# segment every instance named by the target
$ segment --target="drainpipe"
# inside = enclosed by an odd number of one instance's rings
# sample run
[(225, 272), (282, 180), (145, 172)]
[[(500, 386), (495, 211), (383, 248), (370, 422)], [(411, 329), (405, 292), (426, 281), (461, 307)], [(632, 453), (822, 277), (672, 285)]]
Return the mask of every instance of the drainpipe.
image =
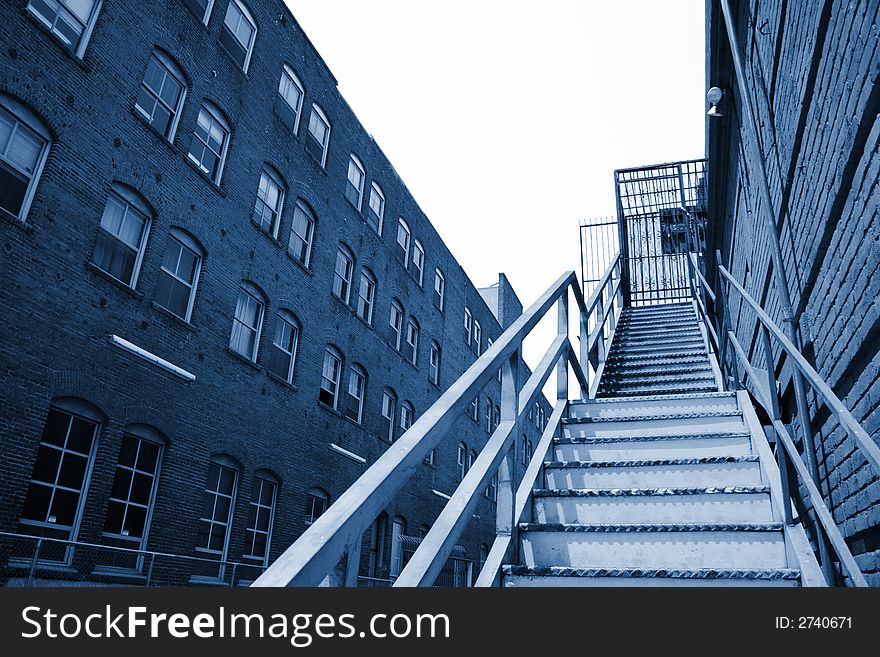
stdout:
[[(752, 158), (755, 166), (749, 168), (756, 174), (761, 199), (767, 211), (761, 214), (771, 237), (771, 258), (773, 263), (775, 283), (783, 315), (783, 328), (786, 335), (798, 348), (802, 349), (796, 330), (797, 319), (793, 312), (788, 283), (782, 256), (777, 219), (770, 193), (764, 157), (761, 152), (757, 125), (747, 87), (740, 46), (735, 32), (729, 0), (719, 0), (723, 14), (745, 121), (745, 126), (750, 134)], [(819, 488), (819, 476), (804, 383), (800, 372), (795, 365), (790, 365), (798, 412), (803, 433), (805, 455), (808, 467), (815, 484)], [(819, 543), (822, 565), (829, 583), (834, 581), (826, 542), (820, 538)]]

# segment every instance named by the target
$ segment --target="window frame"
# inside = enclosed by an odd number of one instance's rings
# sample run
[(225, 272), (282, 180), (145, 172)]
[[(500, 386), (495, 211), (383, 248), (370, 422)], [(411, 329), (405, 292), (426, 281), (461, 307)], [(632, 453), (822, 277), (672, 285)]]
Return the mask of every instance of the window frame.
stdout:
[[(319, 403), (337, 412), (339, 403), (341, 379), (344, 366), (344, 359), (341, 351), (329, 344), (325, 349), (322, 364), (321, 381), (319, 391)], [(336, 379), (328, 378), (325, 374), (328, 361), (328, 357), (336, 361), (335, 373)], [(332, 395), (332, 403), (328, 403), (321, 398), (321, 393), (325, 391)], [(333, 389), (325, 387), (325, 381), (333, 384)]]
[[(329, 120), (323, 110), (316, 103), (312, 103), (312, 112), (309, 118), (309, 123), (307, 127), (307, 134), (306, 138), (309, 139), (321, 149), (321, 157), (319, 158), (307, 148), (306, 149), (318, 162), (322, 169), (326, 169), (326, 163), (329, 146), (329, 142), (332, 126)], [(323, 142), (319, 142), (317, 137), (312, 130), (312, 117), (317, 117), (324, 125), (326, 129)]]
[[(386, 198), (384, 193), (380, 186), (374, 180), (371, 184), (371, 191), (367, 213), (368, 215), (367, 222), (380, 237), (382, 235), (384, 223), (384, 215), (386, 202)], [(372, 202), (374, 197), (379, 199), (379, 211), (377, 214)], [(376, 225), (373, 225), (372, 217), (376, 218)]]
[[(187, 156), (188, 160), (195, 166), (198, 171), (207, 177), (214, 184), (219, 186), (221, 182), (232, 134), (231, 124), (226, 119), (219, 107), (206, 99), (201, 105), (197, 119), (196, 128), (193, 132), (193, 142), (191, 142)], [(199, 127), (198, 122), (204, 112), (212, 121), (220, 126), (224, 133), (223, 141), (219, 154), (211, 149), (207, 142), (203, 141), (196, 131)], [(203, 147), (202, 158), (204, 154), (204, 150), (208, 150), (218, 157), (216, 170), (213, 174), (205, 170), (202, 160), (197, 160), (192, 151), (193, 145), (197, 140)]]
[[(396, 351), (400, 353), (403, 345), (403, 334), (404, 328), (405, 310), (402, 304), (396, 299), (392, 299), (391, 306), (391, 310), (389, 320), (389, 325), (391, 329), (391, 336), (392, 338), (391, 345)], [(396, 315), (399, 320), (397, 326), (393, 322)]]
[(435, 307), (437, 307), (441, 313), (444, 311), (445, 299), (445, 277), (443, 273), (439, 268), (435, 268), (434, 295), (433, 299)]
[[(189, 288), (187, 305), (185, 316), (181, 317), (177, 313), (158, 301), (158, 288), (161, 282), (161, 277), (157, 281), (157, 292), (154, 296), (154, 300), (160, 307), (186, 322), (190, 323), (204, 255), (204, 251), (196, 241), (186, 233), (177, 227), (171, 227), (166, 240), (165, 251), (163, 251), (163, 259), (159, 267), (159, 277), (164, 275), (169, 277), (175, 282)], [(168, 245), (171, 240), (177, 242), (182, 248), (190, 251), (195, 255), (196, 261), (194, 268), (192, 284), (188, 283), (179, 277), (176, 272), (172, 272), (165, 268), (165, 253), (167, 253)], [(178, 265), (180, 260), (178, 255)]]
[[(264, 165), (261, 169), (254, 206), (251, 216), (251, 221), (262, 231), (269, 235), (273, 240), (277, 240), (282, 218), (283, 210), (287, 192), (287, 186), (275, 168), (269, 165)], [(262, 193), (264, 177), (268, 181), (267, 188), (269, 184), (277, 188), (278, 196), (275, 209), (271, 207)], [(272, 216), (272, 220), (268, 229), (263, 224), (263, 216), (261, 210), (259, 222), (257, 220), (258, 208), (259, 204), (268, 209)]]
[[(230, 470), (234, 475), (231, 495), (221, 494), (219, 488), (212, 490), (208, 488), (210, 484), (206, 475), (202, 504), (204, 510), (204, 494), (214, 493), (214, 501), (212, 509), (212, 515), (210, 519), (200, 516), (198, 523), (205, 521), (209, 522), (208, 541), (208, 548), (197, 545), (193, 548), (196, 553), (211, 555), (217, 555), (218, 574), (214, 576), (195, 575), (191, 578), (196, 581), (205, 579), (211, 581), (224, 579), (229, 546), (234, 518), (241, 473), (240, 465), (230, 457), (223, 454), (211, 456), (208, 466), (208, 475), (212, 464), (218, 466), (219, 470), (216, 486), (219, 486), (222, 479), (224, 470)], [(215, 524), (225, 524), (224, 546), (220, 554), (210, 548), (211, 533)], [(217, 504), (217, 498), (221, 495), (230, 499), (225, 523), (216, 522), (214, 515)], [(204, 557), (210, 559), (213, 557)]]
[(413, 404), (409, 400), (404, 400), (400, 405), (400, 423), (401, 435), (403, 435), (412, 425), (415, 419), (415, 409)]
[(0, 92), (0, 113), (5, 112), (13, 122), (7, 147), (11, 144), (13, 135), (17, 132), (19, 125), (41, 141), (40, 150), (35, 160), (32, 173), (29, 175), (11, 162), (7, 161), (6, 154), (0, 155), (4, 168), (9, 167), (15, 174), (24, 175), (27, 179), (27, 186), (18, 212), (14, 213), (4, 208), (0, 208), (0, 212), (27, 224), (27, 218), (53, 141), (46, 125), (37, 115), (11, 96)]
[[(375, 302), (377, 287), (376, 277), (365, 266), (361, 270), (361, 275), (358, 293), (357, 307), (356, 311), (358, 316), (369, 325), (372, 326), (375, 307)], [(367, 292), (368, 297), (364, 297), (365, 291), (365, 283), (367, 287)]]
[[(252, 57), (258, 32), (258, 28), (256, 20), (253, 14), (247, 5), (240, 0), (229, 0), (221, 29), (225, 31), (244, 52), (244, 60), (241, 64), (242, 71), (247, 74)], [(237, 35), (230, 27), (227, 22), (229, 15), (230, 8), (235, 6), (240, 15), (239, 19), (245, 21), (252, 28), (252, 32), (249, 43), (246, 45), (242, 44)], [(239, 63), (234, 54), (230, 52), (222, 38), (223, 32), (221, 32), (220, 43), (237, 64)]]
[[(298, 198), (295, 204), (293, 219), (292, 217), (288, 242), (287, 251), (293, 259), (307, 269), (310, 268), (312, 252), (317, 221), (317, 219), (310, 207), (302, 198)], [(305, 218), (306, 223), (307, 235), (305, 239), (296, 232), (297, 221), (300, 215)], [(295, 235), (297, 241), (302, 243), (301, 251), (304, 251), (304, 257), (301, 258), (296, 252), (292, 251), (291, 244)]]
[(482, 335), (482, 326), (478, 320), (474, 319), (473, 324), (473, 336), (472, 345), (474, 349), (477, 356), (481, 355)]
[[(289, 310), (285, 308), (280, 308), (276, 314), (275, 330), (272, 340), (272, 347), (273, 351), (268, 363), (267, 368), (270, 373), (282, 379), (287, 383), (292, 384), (296, 365), (297, 350), (299, 345), (301, 329), (301, 323), (295, 315)], [(275, 369), (275, 350), (284, 354), (289, 358), (287, 375), (283, 376)], [(278, 330), (284, 328), (284, 325), (289, 326), (292, 344), (290, 351), (285, 347), (277, 342), (278, 338)]]
[[(306, 526), (311, 525), (326, 512), (330, 505), (330, 496), (328, 492), (322, 488), (318, 487), (311, 487), (306, 494), (306, 514), (304, 518)], [(315, 501), (321, 501), (323, 509), (315, 516)]]
[[(264, 294), (254, 284), (247, 281), (242, 281), (239, 288), (239, 292), (233, 317), (233, 328), (230, 337), (229, 347), (231, 351), (244, 357), (256, 364), (268, 302)], [(233, 346), (233, 339), (236, 333), (236, 321), (247, 329), (255, 331), (252, 352), (250, 355), (242, 352)], [(257, 304), (257, 310), (255, 320), (255, 326), (251, 327), (244, 323), (238, 316), (238, 311), (243, 294), (249, 297)]]
[(440, 385), (440, 373), (442, 365), (442, 348), (436, 340), (432, 340), (431, 345), (430, 358), (429, 363), (430, 379), (433, 384), (439, 387)]
[(457, 449), (457, 474), (459, 483), (463, 480), (467, 472), (468, 446), (463, 442), (459, 442)]
[[(404, 268), (407, 268), (409, 264), (409, 256), (412, 239), (412, 232), (407, 223), (403, 218), (399, 218), (397, 235), (396, 238), (396, 253), (399, 260), (401, 257), (401, 251), (403, 252), (402, 261)], [(401, 242), (401, 234), (405, 235), (405, 244)]]
[[(152, 209), (138, 192), (118, 182), (114, 182), (107, 197), (98, 227), (90, 261), (93, 265), (112, 278), (133, 290), (137, 289), (138, 280), (140, 275), (147, 243), (154, 218), (154, 214)], [(123, 213), (123, 222), (127, 217), (131, 209), (143, 218), (139, 243), (137, 247), (133, 247), (103, 226), (104, 220), (111, 202), (122, 205)], [(115, 275), (96, 262), (96, 257), (99, 242), (102, 238), (110, 241), (110, 247), (134, 250), (134, 259), (132, 265), (131, 279), (127, 281)]]
[(473, 316), (472, 312), (467, 305), (464, 310), (464, 319), (465, 339), (465, 343), (470, 346), (472, 342)]
[(389, 424), (382, 429), (386, 429), (383, 439), (392, 444), (395, 439), (395, 426), (397, 415), (398, 397), (396, 393), (392, 388), (386, 387), (383, 391), (383, 396), (381, 416)]
[[(349, 368), (348, 386), (346, 392), (346, 403), (342, 413), (357, 424), (363, 424), (363, 413), (365, 404), (367, 383), (368, 377), (366, 370), (360, 365), (356, 363), (352, 363)], [(350, 412), (353, 408), (350, 408), (351, 400), (355, 400), (357, 406), (356, 411), (356, 416), (352, 416)], [(355, 394), (353, 394), (352, 389), (353, 384), (355, 387)], [(360, 388), (358, 397), (358, 387)]]
[[(147, 85), (146, 75), (147, 71), (144, 72), (144, 78), (141, 83), (141, 90), (146, 89), (147, 93), (152, 97), (156, 104), (160, 104), (168, 111), (170, 118), (167, 129), (160, 132), (153, 123), (154, 115), (148, 116), (139, 103), (140, 92), (135, 102), (135, 110), (155, 131), (160, 133), (169, 142), (173, 145), (188, 90), (188, 84), (181, 68), (166, 53), (159, 49), (154, 49), (150, 54), (150, 60), (147, 65), (148, 70), (151, 60), (156, 60), (166, 75), (178, 83), (180, 87), (180, 93), (174, 108), (170, 108), (161, 98), (161, 91), (156, 92)], [(153, 110), (155, 114), (155, 104)]]
[[(76, 43), (67, 43), (65, 37), (57, 32), (55, 28), (60, 12), (56, 14), (52, 22), (46, 17), (31, 8), (32, 1), (29, 0), (27, 6), (27, 12), (31, 15), (49, 30), (55, 38), (62, 42), (65, 47), (70, 49), (76, 58), (82, 60), (91, 37), (104, 0), (95, 0), (88, 17), (87, 22), (82, 24), (83, 29), (79, 34)], [(65, 0), (59, 0), (59, 8), (63, 7), (70, 14), (74, 13), (67, 8)], [(79, 17), (75, 17), (76, 22), (80, 22)]]
[[(195, 17), (199, 19), (202, 24), (206, 26), (208, 25), (213, 8), (214, 8), (215, 0), (207, 0), (203, 13), (201, 17), (194, 13)], [(191, 11), (194, 11), (192, 0), (187, 0), (186, 4)]]
[[(298, 135), (299, 126), (301, 118), (305, 94), (304, 86), (293, 68), (288, 63), (283, 63), (281, 75), (279, 81), (278, 96), (291, 113), (293, 120), (291, 124), (282, 117), (282, 121), (290, 128), (294, 135)], [(295, 108), (292, 106), (282, 90), (285, 85), (285, 81), (299, 92), (299, 97)]]
[[(262, 567), (268, 566), (274, 522), (277, 504), (278, 491), (280, 483), (277, 477), (272, 473), (264, 469), (256, 471), (253, 476), (253, 484), (260, 481), (260, 488), (256, 503), (254, 499), (253, 485), (248, 510), (255, 507), (253, 528), (248, 521), (245, 530), (245, 549), (242, 553), (242, 559), (249, 559), (259, 562)], [(253, 550), (257, 533), (266, 534), (264, 552), (262, 557), (254, 554)], [(268, 527), (266, 531), (260, 530), (258, 524), (260, 509), (269, 509)], [(262, 491), (265, 484), (272, 485), (272, 494), (271, 503), (268, 507), (262, 503)], [(251, 551), (246, 551), (249, 543)], [(248, 538), (249, 534), (253, 535)]]
[(425, 262), (425, 252), (424, 248), (418, 239), (414, 239), (412, 249), (412, 259), (413, 268), (417, 271), (416, 280), (421, 288), (423, 285)]
[[(336, 260), (334, 266), (333, 294), (347, 306), (350, 305), (351, 290), (355, 261), (353, 252), (345, 245), (340, 243), (337, 249)], [(339, 272), (340, 259), (344, 259), (344, 266), (346, 271), (345, 276)]]
[[(350, 156), (346, 177), (345, 190), (345, 197), (359, 213), (361, 212), (366, 178), (365, 167), (357, 156), (353, 152)], [(355, 185), (352, 181), (351, 177), (353, 169), (360, 175), (359, 185)], [(356, 199), (352, 199), (349, 190), (353, 188)]]
[(407, 350), (410, 354), (408, 361), (415, 366), (417, 366), (419, 341), (420, 341), (420, 326), (417, 320), (412, 316), (410, 316), (407, 321), (406, 334), (406, 344)]

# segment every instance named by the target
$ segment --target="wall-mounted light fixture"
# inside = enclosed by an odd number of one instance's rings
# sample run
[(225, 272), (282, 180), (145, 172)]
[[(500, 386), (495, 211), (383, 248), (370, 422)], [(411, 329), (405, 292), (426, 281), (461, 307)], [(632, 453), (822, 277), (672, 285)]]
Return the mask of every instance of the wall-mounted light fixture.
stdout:
[(718, 105), (723, 97), (725, 92), (721, 89), (713, 86), (709, 90), (707, 94), (707, 98), (711, 106), (708, 111), (707, 115), (715, 118), (723, 116), (723, 113), (719, 110)]

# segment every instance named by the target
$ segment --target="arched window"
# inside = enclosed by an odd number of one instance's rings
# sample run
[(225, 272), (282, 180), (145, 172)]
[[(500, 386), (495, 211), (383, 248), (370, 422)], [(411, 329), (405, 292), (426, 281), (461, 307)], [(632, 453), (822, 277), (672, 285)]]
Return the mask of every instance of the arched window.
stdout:
[(26, 219), (49, 149), (51, 140), (48, 129), (37, 117), (22, 104), (3, 94), (0, 94), (0, 212), (5, 212), (22, 221)]
[(407, 323), (406, 345), (405, 346), (404, 355), (413, 365), (417, 364), (418, 349), (420, 329), (419, 323), (414, 317), (410, 317)]
[(371, 186), (371, 192), (369, 202), (369, 210), (367, 220), (371, 227), (381, 236), (384, 221), (385, 201), (385, 197), (383, 192), (377, 183), (373, 182)]
[(319, 394), (319, 401), (333, 409), (337, 408), (339, 394), (339, 388), (343, 361), (341, 353), (335, 347), (329, 346), (325, 349), (324, 354), (321, 383)]
[(228, 553), (228, 546), (237, 492), (240, 466), (234, 459), (225, 455), (215, 455), (210, 461), (203, 495), (202, 514), (199, 525), (196, 549), (200, 557), (207, 558), (220, 562), (217, 567), (210, 567), (204, 570), (200, 567), (200, 576), (212, 579), (223, 579)]
[(490, 479), (486, 489), (485, 494), (488, 499), (493, 502), (497, 501), (498, 472), (496, 471), (492, 478)]
[(316, 520), (325, 512), (329, 505), (329, 494), (321, 488), (316, 487), (311, 489), (307, 492), (305, 518), (305, 524), (310, 525)]
[(467, 466), (468, 450), (467, 446), (463, 441), (458, 444), (457, 459), (458, 473), (458, 481), (462, 481), (464, 478), (467, 471)]
[(285, 186), (279, 173), (273, 167), (265, 166), (261, 172), (252, 220), (257, 225), (274, 239), (277, 238), (286, 190)]
[(174, 136), (185, 97), (187, 88), (183, 73), (176, 63), (162, 51), (156, 49), (151, 55), (136, 103), (136, 109), (150, 125), (173, 143)]
[(208, 25), (209, 18), (214, 4), (214, 0), (184, 0), (184, 1), (193, 13), (204, 25)]
[(344, 245), (340, 244), (338, 247), (335, 268), (333, 289), (333, 293), (347, 305), (349, 304), (353, 267), (354, 269), (354, 257), (351, 251)]
[(442, 351), (440, 345), (436, 341), (432, 341), (431, 345), (430, 360), (430, 379), (432, 383), (439, 386), (440, 384), (440, 375)]
[(389, 442), (393, 442), (395, 437), (394, 433), (397, 404), (398, 398), (394, 390), (386, 387), (383, 393), (382, 412), (382, 424), (381, 429), (383, 438)]
[(245, 543), (243, 554), (244, 558), (256, 560), (261, 566), (267, 566), (270, 552), (272, 531), (279, 481), (274, 474), (266, 470), (259, 470), (254, 474), (249, 509), (249, 519), (245, 535)]
[(403, 325), (404, 311), (403, 307), (397, 299), (393, 299), (391, 305), (390, 317), (389, 321), (390, 327), (390, 334), (389, 343), (399, 352), (401, 348)]
[(288, 310), (282, 309), (277, 313), (271, 355), (268, 367), (268, 371), (287, 382), (292, 383), (300, 331), (301, 326), (299, 320)]
[(424, 275), (425, 253), (424, 248), (418, 240), (415, 240), (413, 245), (412, 256), (412, 261), (414, 269), (414, 274), (419, 285), (422, 287)]
[(363, 412), (367, 381), (367, 374), (363, 367), (354, 363), (350, 368), (349, 375), (347, 397), (344, 412), (345, 415), (357, 423), (361, 423), (363, 418)]
[(492, 415), (494, 407), (493, 402), (491, 398), (487, 396), (486, 398), (485, 421), (485, 429), (487, 433), (492, 433)]
[(404, 401), (401, 406), (401, 412), (400, 421), (401, 433), (406, 432), (411, 426), (413, 422), (415, 413), (414, 407), (412, 403), (408, 401)]
[(472, 467), (477, 458), (477, 454), (475, 450), (471, 449), (468, 455), (467, 470), (469, 471)]
[(441, 312), (444, 310), (445, 292), (445, 276), (439, 268), (435, 270), (434, 295), (433, 300), (435, 305)]
[(479, 570), (482, 571), (488, 556), (489, 549), (486, 544), (481, 544), (479, 551)]
[(392, 542), (390, 572), (392, 578), (397, 577), (403, 569), (403, 538), (406, 534), (406, 520), (401, 516), (396, 516), (393, 521), (392, 526)]
[(158, 278), (155, 301), (159, 305), (185, 321), (189, 322), (190, 320), (204, 252), (198, 242), (190, 235), (181, 229), (172, 227), (168, 236)]
[(397, 245), (396, 253), (398, 258), (403, 264), (405, 268), (409, 265), (409, 254), (411, 238), (411, 232), (407, 223), (400, 217), (399, 221), (396, 241)]
[(385, 545), (388, 527), (388, 513), (382, 512), (377, 517), (372, 526), (369, 556), (367, 571), (367, 576), (373, 578), (381, 578), (383, 575), (385, 551)]
[(101, 0), (30, 0), (28, 4), (28, 11), (51, 30), (64, 44), (70, 47), (78, 58), (82, 58), (102, 3)]
[(365, 178), (365, 171), (364, 167), (358, 158), (353, 154), (351, 154), (348, 167), (347, 179), (345, 191), (345, 196), (352, 205), (360, 212), (362, 202)]
[[(98, 409), (83, 400), (72, 398), (58, 398), (53, 401), (46, 418), (24, 503), (21, 511), (19, 532), (66, 540), (76, 540), (95, 457), (100, 429), (106, 418)], [(46, 546), (50, 548), (40, 554), (43, 560), (68, 562), (73, 553), (62, 545)]]
[(230, 349), (256, 363), (266, 303), (265, 295), (252, 283), (248, 281), (243, 281), (240, 288), (235, 313), (230, 341)]
[(377, 285), (375, 276), (365, 268), (362, 270), (358, 298), (357, 313), (366, 323), (371, 325), (373, 320), (373, 314), (376, 290)]
[(281, 101), (279, 107), (282, 120), (291, 130), (295, 134), (297, 134), (304, 96), (304, 88), (298, 77), (289, 65), (284, 63), (279, 85), (279, 94)]
[(316, 217), (302, 199), (298, 199), (294, 209), (294, 213), (288, 247), (288, 251), (294, 259), (305, 267), (309, 267)]
[(221, 178), (231, 133), (231, 128), (222, 111), (215, 105), (205, 100), (200, 110), (190, 149), (188, 156), (189, 160), (213, 182), (218, 185)]
[(305, 147), (307, 152), (312, 155), (322, 168), (325, 168), (331, 128), (330, 122), (324, 113), (318, 105), (313, 104), (308, 127), (308, 134), (305, 143)]
[(127, 186), (114, 182), (104, 209), (97, 235), (92, 257), (93, 264), (114, 278), (132, 288), (136, 286), (147, 238), (152, 220), (152, 211), (141, 195)]
[(465, 340), (466, 344), (470, 345), (472, 340), (472, 336), (473, 318), (472, 313), (469, 307), (465, 307), (464, 314), (464, 322)]
[(481, 355), (482, 329), (481, 325), (479, 321), (474, 320), (473, 327), (473, 340), (472, 345), (477, 355)]
[(246, 74), (251, 58), (257, 30), (256, 22), (253, 16), (245, 4), (239, 0), (230, 0), (224, 20), (224, 27), (220, 37), (220, 42)]

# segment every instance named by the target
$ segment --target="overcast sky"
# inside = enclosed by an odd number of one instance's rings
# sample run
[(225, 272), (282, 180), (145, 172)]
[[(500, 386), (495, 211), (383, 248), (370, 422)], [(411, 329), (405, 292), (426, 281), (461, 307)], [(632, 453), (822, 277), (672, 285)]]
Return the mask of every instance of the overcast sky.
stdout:
[(501, 271), (507, 274), (526, 307), (566, 269), (579, 271), (578, 228), (580, 219), (615, 215), (613, 171), (617, 168), (703, 157), (705, 105), (704, 0), (357, 0), (285, 0), (339, 82), (339, 90), (387, 156), (456, 258), (477, 286), (492, 285)]

